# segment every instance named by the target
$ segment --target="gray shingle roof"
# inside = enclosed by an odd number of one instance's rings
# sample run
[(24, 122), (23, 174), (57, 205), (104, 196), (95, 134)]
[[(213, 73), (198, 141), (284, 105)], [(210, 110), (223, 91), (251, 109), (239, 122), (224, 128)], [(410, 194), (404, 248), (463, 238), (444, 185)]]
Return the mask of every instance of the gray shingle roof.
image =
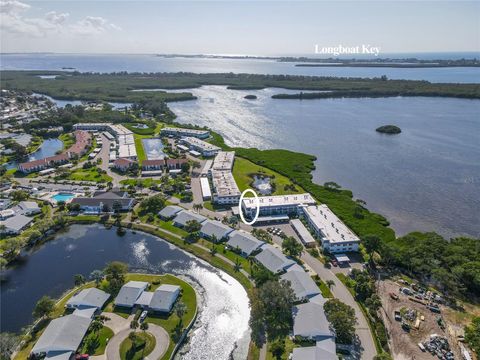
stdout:
[(298, 300), (305, 299), (321, 293), (318, 287), (311, 277), (304, 271), (293, 270), (295, 271), (288, 271), (279, 278), (289, 281), (297, 299)]
[(69, 360), (72, 354), (72, 352), (71, 351), (68, 351), (64, 352), (52, 352), (48, 353), (44, 360)]
[(111, 295), (99, 289), (95, 288), (88, 288), (81, 291), (68, 300), (67, 306), (74, 307), (90, 307), (101, 308)]
[(203, 221), (201, 231), (202, 235), (203, 235), (210, 238), (214, 236), (215, 236), (217, 240), (220, 240), (224, 238), (234, 230), (228, 226), (223, 224), (220, 222), (216, 220), (208, 220), (204, 222)]
[(182, 210), (184, 211), (179, 212), (175, 218), (174, 219), (174, 223), (178, 224), (182, 226), (185, 226), (188, 221), (195, 220), (200, 223), (204, 222), (207, 218), (203, 216), (186, 210)]
[(167, 219), (169, 219), (173, 217), (178, 213), (183, 210), (181, 207), (173, 205), (169, 205), (171, 206), (167, 206), (158, 213), (160, 217)]
[(153, 310), (166, 312), (170, 311), (179, 294), (180, 290), (180, 286), (174, 285), (163, 284), (156, 289), (151, 300), (149, 307)]
[(252, 235), (243, 231), (235, 231), (229, 234), (229, 239), (227, 243), (230, 247), (234, 249), (238, 247), (244, 254), (249, 255), (256, 250), (265, 244), (265, 243), (257, 239)]
[(333, 338), (328, 338), (316, 342), (316, 346), (306, 347), (299, 347), (293, 349), (293, 353), (292, 360), (338, 360), (336, 353), (336, 347), (335, 342)]
[(19, 214), (2, 221), (0, 221), (0, 225), (4, 225), (5, 226), (7, 230), (18, 232), (21, 230), (33, 221), (33, 218), (28, 217), (24, 215)]
[(135, 303), (145, 289), (148, 285), (148, 282), (134, 281), (130, 281), (124, 285), (123, 285), (114, 301), (115, 305), (129, 307), (133, 307)]
[(329, 337), (333, 337), (334, 335), (331, 329), (323, 308), (323, 298), (319, 295), (313, 299), (315, 300), (300, 305), (294, 306), (292, 311), (294, 323), (293, 330), (294, 336), (300, 336), (317, 340)]
[(288, 259), (280, 250), (268, 244), (263, 247), (263, 251), (256, 255), (255, 258), (258, 261), (269, 270), (275, 273), (282, 271), (295, 264), (295, 261)]
[(56, 351), (60, 352), (65, 351), (76, 351), (86, 333), (91, 322), (91, 319), (84, 317), (71, 314), (52, 320), (42, 334), (33, 348), (32, 352), (36, 354), (44, 352)]

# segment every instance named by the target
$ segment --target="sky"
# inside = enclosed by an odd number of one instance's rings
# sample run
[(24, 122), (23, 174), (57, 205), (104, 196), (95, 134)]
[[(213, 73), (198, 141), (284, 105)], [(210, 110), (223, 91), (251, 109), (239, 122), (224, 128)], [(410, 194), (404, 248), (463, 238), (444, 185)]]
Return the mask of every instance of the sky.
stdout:
[(469, 2), (457, 1), (310, 1), (212, 1), (106, 1), (78, 1), (72, 0), (52, 1), (0, 0), (0, 49), (2, 53), (15, 52), (104, 53), (221, 54), (277, 55), (314, 54), (316, 44), (319, 48), (339, 46), (350, 47), (363, 46), (378, 47), (381, 53), (480, 51), (480, 1)]

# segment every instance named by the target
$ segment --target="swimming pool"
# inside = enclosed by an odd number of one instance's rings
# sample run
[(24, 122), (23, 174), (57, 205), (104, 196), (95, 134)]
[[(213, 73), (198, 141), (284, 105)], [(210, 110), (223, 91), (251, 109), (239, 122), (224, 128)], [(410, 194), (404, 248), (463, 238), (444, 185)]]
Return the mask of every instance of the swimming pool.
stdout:
[(57, 202), (66, 202), (75, 197), (75, 195), (71, 193), (57, 193), (50, 198), (54, 200)]

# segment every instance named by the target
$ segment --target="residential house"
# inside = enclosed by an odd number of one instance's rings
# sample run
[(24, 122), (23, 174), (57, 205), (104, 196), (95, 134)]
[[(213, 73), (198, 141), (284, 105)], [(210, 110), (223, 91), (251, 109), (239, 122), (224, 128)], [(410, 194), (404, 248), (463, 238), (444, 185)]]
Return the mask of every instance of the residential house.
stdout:
[(177, 214), (183, 210), (184, 209), (180, 207), (175, 205), (169, 205), (162, 209), (158, 214), (160, 218), (166, 221), (170, 220), (176, 216)]
[(153, 295), (149, 304), (149, 308), (153, 311), (163, 312), (167, 313), (170, 312), (174, 304), (180, 293), (180, 287), (176, 285), (163, 284), (156, 289)]
[(261, 248), (265, 243), (259, 240), (252, 235), (246, 232), (242, 231), (238, 231), (236, 230), (229, 234), (229, 239), (226, 244), (233, 250), (238, 250), (241, 254), (241, 255), (245, 257), (249, 256), (253, 253), (261, 249)]
[(310, 275), (303, 270), (304, 269), (299, 270), (295, 269), (291, 270), (292, 267), (288, 269), (286, 273), (280, 276), (280, 280), (285, 280), (290, 282), (291, 287), (293, 290), (297, 301), (302, 301), (308, 299), (321, 293), (318, 286), (313, 280)]
[(278, 273), (286, 270), (292, 265), (297, 264), (292, 260), (287, 258), (282, 252), (282, 251), (269, 244), (266, 244), (261, 252), (255, 256), (256, 260), (269, 270), (274, 273)]
[(138, 299), (148, 286), (148, 282), (134, 281), (130, 281), (123, 285), (114, 301), (115, 306), (128, 307), (133, 307)]
[(202, 223), (202, 226), (200, 231), (200, 235), (204, 238), (219, 241), (225, 240), (229, 234), (233, 231), (233, 229), (217, 220), (207, 220)]
[(199, 214), (194, 213), (190, 211), (185, 210), (181, 210), (176, 216), (173, 221), (175, 226), (183, 228), (187, 225), (187, 222), (194, 220), (201, 224), (202, 223), (207, 220), (207, 218)]
[(97, 310), (102, 308), (105, 303), (111, 295), (97, 288), (88, 288), (84, 289), (77, 293), (68, 300), (66, 306), (67, 308), (84, 309), (93, 308)]

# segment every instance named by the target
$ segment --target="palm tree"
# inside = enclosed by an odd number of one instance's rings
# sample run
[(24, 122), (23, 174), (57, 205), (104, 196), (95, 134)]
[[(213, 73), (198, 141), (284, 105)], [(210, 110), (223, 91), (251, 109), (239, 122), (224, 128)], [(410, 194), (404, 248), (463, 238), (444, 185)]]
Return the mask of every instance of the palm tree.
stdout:
[(97, 333), (103, 328), (103, 326), (102, 322), (98, 320), (94, 320), (90, 326), (90, 328), (92, 332)]
[(175, 312), (176, 314), (179, 318), (179, 323), (182, 323), (184, 314), (187, 312), (187, 308), (183, 301), (179, 300), (175, 306)]
[(217, 248), (216, 245), (212, 245), (211, 249), (210, 250), (210, 254), (213, 256), (215, 256), (217, 252)]
[(239, 272), (241, 269), (241, 264), (238, 258), (237, 258), (234, 265), (234, 270), (235, 272)]
[(332, 280), (328, 280), (327, 279), (326, 284), (330, 290), (335, 284), (336, 283)]
[(93, 270), (90, 274), (90, 279), (95, 281), (97, 288), (103, 279), (104, 275), (102, 271), (100, 270)]

